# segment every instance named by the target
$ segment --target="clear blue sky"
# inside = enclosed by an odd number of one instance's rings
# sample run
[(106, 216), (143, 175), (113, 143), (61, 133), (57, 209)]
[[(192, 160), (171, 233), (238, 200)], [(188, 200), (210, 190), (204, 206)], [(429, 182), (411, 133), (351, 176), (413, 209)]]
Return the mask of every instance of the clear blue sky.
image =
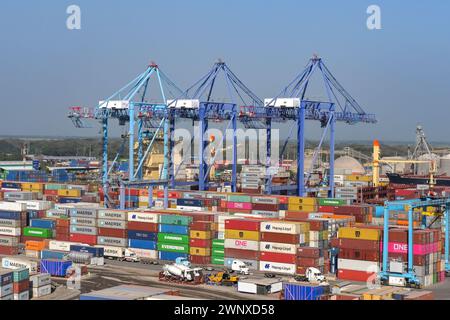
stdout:
[[(448, 142), (450, 110), (450, 2), (441, 0), (413, 1), (349, 0), (345, 1), (323, 0), (312, 1), (288, 0), (269, 1), (247, 0), (188, 1), (184, 0), (121, 1), (111, 0), (36, 1), (2, 0), (0, 4), (0, 94), (1, 100), (0, 135), (96, 135), (98, 130), (83, 131), (73, 128), (66, 116), (68, 107), (74, 105), (93, 106), (143, 70), (150, 60), (154, 60), (181, 88), (186, 88), (206, 72), (217, 58), (223, 58), (240, 78), (261, 98), (273, 96), (301, 70), (313, 53), (319, 54), (338, 79), (367, 112), (376, 113), (380, 122), (376, 125), (339, 127), (337, 139), (358, 139), (413, 140), (416, 123), (421, 122), (431, 140)], [(66, 27), (66, 7), (71, 4), (80, 5), (82, 13), (82, 30), (69, 31)], [(382, 30), (370, 31), (366, 28), (366, 9), (371, 3), (381, 6)]]

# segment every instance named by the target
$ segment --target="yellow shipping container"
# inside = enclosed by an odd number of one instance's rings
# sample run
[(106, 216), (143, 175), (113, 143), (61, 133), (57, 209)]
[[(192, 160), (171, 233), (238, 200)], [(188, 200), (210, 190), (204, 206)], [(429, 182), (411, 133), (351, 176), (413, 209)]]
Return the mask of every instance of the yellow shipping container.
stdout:
[(190, 255), (205, 256), (210, 256), (211, 254), (211, 249), (209, 248), (194, 247), (190, 247)]
[(212, 239), (212, 235), (210, 231), (203, 231), (191, 230), (190, 233), (190, 238), (195, 239), (204, 239), (204, 240), (208, 239)]
[(338, 238), (356, 239), (367, 240), (380, 240), (381, 236), (381, 230), (377, 229), (360, 228), (354, 227), (340, 227), (338, 233)]
[(291, 211), (311, 212), (316, 212), (318, 211), (318, 207), (315, 205), (310, 205), (292, 204), (288, 204), (288, 210)]
[(81, 190), (73, 189), (60, 189), (56, 192), (58, 192), (58, 196), (69, 197), (80, 197), (81, 195)]
[(40, 183), (22, 183), (21, 186), (23, 191), (31, 191), (42, 192), (44, 188), (44, 184)]
[(289, 197), (288, 200), (288, 204), (291, 205), (301, 205), (312, 206), (317, 205), (317, 200), (316, 198), (308, 197)]
[(226, 229), (225, 232), (225, 239), (239, 239), (248, 240), (259, 241), (260, 237), (260, 233), (257, 231), (248, 231), (236, 230)]
[(348, 181), (356, 181), (371, 182), (372, 180), (372, 176), (354, 175), (347, 175), (346, 177), (345, 175), (345, 180)]

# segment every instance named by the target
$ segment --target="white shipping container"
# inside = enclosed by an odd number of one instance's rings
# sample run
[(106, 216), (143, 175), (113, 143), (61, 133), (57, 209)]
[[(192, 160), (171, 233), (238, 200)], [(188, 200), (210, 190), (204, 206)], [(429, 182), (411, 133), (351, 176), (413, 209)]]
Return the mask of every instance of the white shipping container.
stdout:
[(278, 198), (270, 197), (263, 197), (256, 196), (252, 197), (252, 203), (263, 204), (277, 204), (279, 203), (279, 199)]
[[(102, 209), (98, 211), (98, 217), (103, 219), (116, 220), (126, 220), (127, 216), (127, 211), (120, 210)], [(141, 202), (141, 198), (142, 198), (142, 202), (144, 202), (148, 201), (148, 197), (139, 197), (139, 201)]]
[(362, 260), (342, 259), (338, 259), (338, 269), (342, 269), (367, 272), (378, 272), (379, 270), (379, 264), (378, 262), (366, 261)]
[(91, 235), (97, 235), (97, 228), (95, 227), (87, 226), (71, 225), (70, 227), (70, 231), (71, 233), (75, 233)]
[(110, 237), (98, 236), (97, 239), (97, 243), (100, 245), (105, 245), (122, 247), (126, 247), (127, 245), (127, 239), (114, 237)]
[(13, 283), (10, 283), (10, 284), (2, 286), (0, 286), (0, 300), (3, 300), (3, 297), (13, 294)]
[(14, 294), (11, 294), (0, 298), (0, 300), (4, 301), (9, 300), (14, 300)]
[(154, 259), (154, 260), (158, 259), (158, 251), (154, 250), (150, 250), (137, 248), (128, 248), (132, 251), (139, 257), (143, 258)]
[(31, 275), (37, 272), (38, 268), (38, 263), (35, 261), (28, 260), (21, 258), (7, 257), (3, 257), (2, 260), (2, 267), (7, 269), (11, 269), (13, 270), (23, 268), (28, 268)]
[(96, 218), (78, 217), (74, 217), (70, 218), (70, 223), (71, 225), (84, 226), (96, 227), (97, 225), (97, 220)]
[(261, 232), (270, 232), (274, 233), (291, 234), (299, 234), (301, 230), (301, 224), (297, 223), (285, 222), (261, 222), (260, 228)]
[(297, 249), (300, 245), (292, 244), (281, 243), (271, 242), (260, 242), (260, 251), (278, 253), (292, 254), (296, 254), (297, 253)]
[(27, 204), (15, 202), (8, 202), (0, 201), (0, 211), (9, 211), (20, 212), (25, 211), (27, 210), (26, 205)]
[(51, 294), (51, 284), (47, 284), (49, 285), (46, 285), (36, 288), (33, 287), (32, 292), (32, 297), (35, 298), (45, 296)]
[(127, 222), (125, 221), (117, 220), (113, 220), (99, 219), (98, 222), (98, 227), (104, 228), (117, 229), (122, 229), (120, 230), (126, 229), (127, 225)]
[(4, 235), (0, 236), (0, 246), (17, 246), (19, 242), (19, 238), (18, 237), (10, 236), (2, 236)]
[(260, 261), (259, 264), (259, 269), (260, 271), (269, 272), (292, 275), (296, 273), (296, 265), (294, 264), (279, 263), (275, 262), (264, 261)]
[(0, 227), (7, 227), (16, 228), (21, 226), (21, 222), (20, 220), (4, 219), (0, 219)]
[(142, 212), (132, 211), (127, 213), (128, 217), (128, 219), (126, 220), (130, 221), (141, 222), (154, 223), (158, 223), (158, 214), (154, 213)]
[(17, 228), (7, 227), (0, 226), (0, 235), (13, 236), (20, 236), (21, 234), (21, 228)]
[(14, 296), (14, 300), (29, 300), (29, 292), (28, 290), (20, 293), (15, 293)]
[(258, 210), (252, 210), (252, 214), (257, 215), (268, 218), (277, 218), (281, 215), (280, 214), (278, 211), (274, 211)]
[(225, 239), (224, 246), (225, 248), (246, 250), (257, 251), (259, 250), (259, 242), (257, 241), (246, 240), (234, 239)]
[(30, 210), (48, 210), (52, 208), (52, 202), (48, 201), (38, 200), (30, 200), (26, 201), (16, 201), (19, 203), (23, 203), (25, 204), (27, 209)]
[(33, 288), (37, 288), (51, 284), (51, 277), (49, 273), (41, 273), (39, 274), (38, 274), (30, 276), (30, 281)]
[(25, 252), (25, 256), (28, 257), (38, 259), (42, 258), (41, 257), (40, 251), (34, 250), (30, 250), (26, 249)]
[(54, 240), (50, 240), (49, 243), (49, 248), (50, 250), (61, 251), (70, 252), (70, 246), (73, 245), (82, 245), (81, 243), (64, 241)]

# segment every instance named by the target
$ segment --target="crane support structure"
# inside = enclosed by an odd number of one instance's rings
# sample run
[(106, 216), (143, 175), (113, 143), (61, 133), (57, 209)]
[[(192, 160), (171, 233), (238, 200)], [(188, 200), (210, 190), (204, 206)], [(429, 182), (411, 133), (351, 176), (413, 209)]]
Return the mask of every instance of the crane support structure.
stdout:
[[(445, 258), (445, 268), (446, 272), (450, 272), (449, 253), (449, 222), (450, 198), (444, 198), (440, 199), (435, 199), (404, 201), (399, 201), (385, 202), (384, 209), (383, 243), (382, 268), (378, 275), (383, 282), (397, 282), (399, 278), (404, 280), (406, 285), (416, 286), (420, 287), (422, 284), (415, 273), (413, 263), (414, 254), (413, 229), (413, 211), (415, 208), (436, 207), (444, 211), (440, 217), (445, 228)], [(389, 260), (389, 212), (400, 205), (404, 205), (408, 212), (408, 238), (407, 253), (408, 255), (407, 268), (406, 272), (399, 273), (397, 272), (392, 272), (388, 266)], [(422, 219), (422, 228), (427, 228), (426, 223), (425, 225)]]

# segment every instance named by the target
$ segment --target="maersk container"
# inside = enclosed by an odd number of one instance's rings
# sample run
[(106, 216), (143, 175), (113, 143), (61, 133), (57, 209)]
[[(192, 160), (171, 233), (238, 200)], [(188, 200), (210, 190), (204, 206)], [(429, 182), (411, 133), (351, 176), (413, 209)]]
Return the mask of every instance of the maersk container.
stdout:
[(126, 229), (127, 225), (127, 221), (113, 220), (99, 219), (97, 223), (97, 226), (103, 228), (122, 229)]
[(179, 257), (183, 258), (188, 259), (189, 255), (186, 253), (171, 252), (165, 251), (159, 251), (159, 260), (170, 261), (174, 261)]
[(83, 252), (91, 253), (93, 257), (103, 257), (104, 255), (104, 251), (102, 247), (83, 246), (81, 245), (71, 245), (70, 247), (70, 251)]
[(102, 209), (98, 211), (98, 217), (103, 219), (120, 220), (124, 221), (127, 217), (127, 211), (114, 210), (110, 209)]
[(82, 217), (93, 218), (97, 218), (98, 213), (98, 209), (94, 208), (73, 208), (69, 209), (69, 216), (72, 217)]
[(128, 230), (127, 233), (128, 239), (135, 239), (152, 241), (156, 241), (157, 239), (158, 233), (154, 232), (142, 231), (132, 230)]
[(55, 229), (56, 225), (56, 224), (55, 220), (36, 219), (31, 219), (29, 225), (30, 227), (48, 229)]
[(164, 233), (159, 233), (157, 234), (158, 242), (176, 243), (177, 245), (178, 243), (183, 244), (189, 244), (189, 236), (180, 234)]
[(28, 268), (30, 274), (35, 273), (36, 273), (38, 269), (38, 265), (36, 261), (29, 260), (20, 258), (8, 257), (3, 257), (2, 260), (2, 266), (3, 268), (16, 270), (17, 269)]
[(38, 288), (44, 286), (50, 285), (51, 283), (51, 278), (50, 274), (46, 273), (42, 273), (38, 274), (30, 276), (30, 287), (34, 288)]
[(43, 238), (52, 238), (53, 234), (53, 231), (50, 229), (39, 228), (29, 227), (25, 227), (24, 229), (23, 227), (23, 232), (24, 236), (29, 236)]
[(189, 227), (187, 226), (178, 225), (160, 224), (159, 227), (159, 232), (164, 233), (168, 233), (184, 235), (188, 235), (189, 233)]
[(127, 239), (122, 238), (112, 237), (98, 236), (97, 239), (97, 244), (100, 245), (107, 245), (112, 246), (125, 247), (127, 244)]
[(41, 259), (57, 259), (62, 260), (67, 254), (67, 252), (61, 251), (49, 250), (45, 249), (41, 251)]
[(72, 265), (72, 261), (68, 261), (55, 259), (43, 259), (40, 263), (40, 267), (41, 273), (48, 273), (52, 276), (66, 277), (67, 271)]
[(4, 297), (7, 296), (12, 295), (13, 293), (13, 283), (9, 283), (9, 284), (2, 286), (0, 286), (0, 300), (4, 300)]
[(145, 249), (150, 250), (156, 250), (157, 246), (157, 242), (156, 241), (152, 241), (135, 239), (128, 239), (128, 247), (133, 248)]
[(32, 293), (32, 298), (36, 298), (46, 296), (50, 294), (51, 294), (51, 284), (47, 284), (49, 285), (45, 285), (38, 287), (33, 287), (32, 290), (30, 290)]
[(325, 286), (309, 284), (288, 283), (284, 283), (283, 288), (284, 296), (284, 300), (320, 300), (321, 296), (328, 293), (329, 287)]
[(70, 223), (71, 225), (82, 226), (96, 227), (97, 225), (97, 220), (96, 218), (78, 217), (74, 217), (70, 218)]
[(161, 214), (159, 222), (162, 224), (167, 225), (184, 226), (188, 226), (192, 221), (192, 217), (187, 216), (175, 215), (171, 215)]
[(29, 292), (28, 290), (23, 292), (18, 293), (14, 293), (14, 300), (29, 300)]
[(20, 236), (21, 234), (21, 228), (16, 228), (0, 226), (0, 235), (9, 236)]
[(75, 225), (71, 225), (70, 228), (70, 232), (72, 233), (90, 235), (97, 235), (98, 230), (97, 229), (96, 227), (84, 226)]

